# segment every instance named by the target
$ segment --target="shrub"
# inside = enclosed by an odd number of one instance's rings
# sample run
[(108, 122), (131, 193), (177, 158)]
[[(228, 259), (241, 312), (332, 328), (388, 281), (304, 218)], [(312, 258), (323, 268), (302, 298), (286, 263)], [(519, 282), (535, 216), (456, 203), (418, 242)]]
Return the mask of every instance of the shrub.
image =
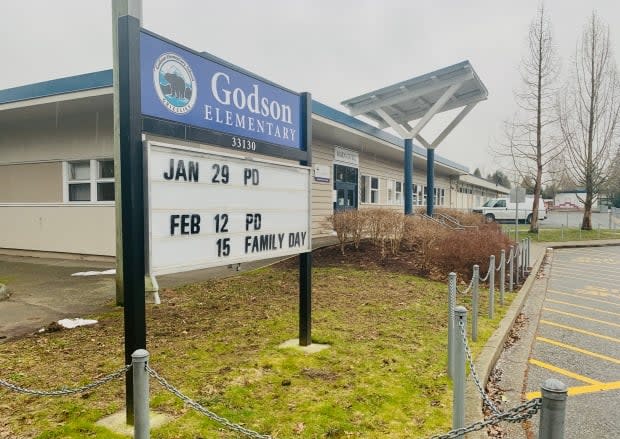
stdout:
[(352, 234), (351, 229), (351, 214), (352, 210), (346, 210), (342, 211), (336, 212), (328, 218), (331, 223), (333, 229), (336, 233), (337, 238), (339, 242), (341, 251), (344, 256), (344, 252), (345, 244)]
[(455, 230), (449, 230), (437, 240), (436, 244), (431, 250), (431, 256), (437, 268), (445, 273), (453, 271), (471, 279), (474, 264), (479, 265), (481, 276), (484, 276), (487, 272), (489, 261), (489, 257), (492, 253), (496, 258), (496, 263), (499, 263), (501, 249), (507, 249), (510, 244), (510, 239), (503, 234), (499, 225), (493, 224), (480, 224), (477, 229)]
[(409, 253), (408, 258), (414, 261), (418, 272), (436, 277), (443, 276), (452, 270), (464, 278), (471, 278), (474, 263), (479, 265), (481, 276), (486, 274), (490, 255), (494, 254), (498, 263), (500, 251), (509, 247), (510, 239), (502, 233), (500, 226), (494, 223), (486, 224), (480, 215), (461, 212), (442, 210), (462, 224), (474, 226), (463, 230), (455, 230), (428, 220), (419, 215), (406, 216), (397, 210), (376, 208), (364, 210), (347, 210), (334, 213), (330, 219), (339, 241), (341, 253), (345, 254), (345, 243), (353, 239), (355, 249), (359, 249), (361, 240), (367, 238), (380, 251), (381, 259), (386, 259), (388, 245), (390, 255), (395, 255), (400, 251)]

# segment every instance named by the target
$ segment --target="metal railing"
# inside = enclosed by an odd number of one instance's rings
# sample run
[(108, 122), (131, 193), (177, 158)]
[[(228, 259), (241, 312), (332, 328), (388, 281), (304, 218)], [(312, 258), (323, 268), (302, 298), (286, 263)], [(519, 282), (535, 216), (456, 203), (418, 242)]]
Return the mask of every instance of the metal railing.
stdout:
[[(562, 382), (555, 379), (547, 379), (541, 387), (541, 398), (532, 399), (505, 411), (501, 411), (487, 395), (478, 377), (467, 340), (466, 331), (467, 311), (463, 306), (455, 307), (454, 325), (460, 329), (460, 337), (456, 338), (455, 360), (455, 366), (453, 378), (453, 413), (452, 430), (443, 434), (435, 435), (430, 439), (442, 439), (463, 438), (465, 434), (478, 431), (501, 422), (522, 422), (533, 417), (540, 411), (539, 434), (539, 439), (559, 439), (564, 438), (566, 405), (568, 389)], [(483, 402), (491, 410), (492, 415), (484, 419), (465, 426), (465, 373), (468, 362), (470, 369), (470, 373)]]
[[(562, 439), (564, 430), (565, 404), (568, 390), (564, 384), (556, 380), (547, 380), (542, 386), (542, 398), (531, 400), (509, 410), (501, 411), (485, 392), (483, 383), (479, 379), (471, 351), (468, 344), (466, 331), (467, 323), (467, 311), (465, 307), (456, 305), (456, 293), (467, 294), (470, 290), (472, 294), (472, 340), (477, 342), (479, 306), (479, 283), (488, 281), (489, 293), (489, 303), (488, 318), (492, 319), (494, 315), (495, 275), (499, 271), (500, 306), (504, 305), (504, 291), (506, 280), (506, 267), (508, 266), (509, 290), (513, 291), (514, 286), (518, 284), (520, 275), (524, 280), (529, 271), (530, 261), (530, 239), (526, 238), (510, 248), (507, 258), (505, 250), (501, 250), (499, 263), (495, 267), (495, 255), (490, 255), (486, 275), (481, 276), (478, 264), (474, 265), (472, 279), (466, 290), (460, 293), (457, 288), (457, 274), (453, 272), (448, 275), (448, 374), (453, 382), (453, 430), (445, 434), (433, 436), (433, 439), (461, 438), (465, 434), (505, 421), (510, 422), (520, 422), (530, 418), (541, 411), (539, 439)], [(490, 417), (467, 426), (464, 425), (465, 402), (465, 372), (468, 365), (471, 376), (484, 404), (493, 413)]]

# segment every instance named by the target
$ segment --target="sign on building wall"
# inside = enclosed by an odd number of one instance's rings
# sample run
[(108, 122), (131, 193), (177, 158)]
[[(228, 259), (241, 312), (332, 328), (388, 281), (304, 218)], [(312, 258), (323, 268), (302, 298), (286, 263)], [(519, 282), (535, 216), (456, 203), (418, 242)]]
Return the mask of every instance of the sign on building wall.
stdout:
[[(184, 125), (214, 131), (206, 139), (210, 143), (241, 150), (268, 153), (268, 145), (274, 145), (303, 151), (300, 95), (255, 76), (216, 58), (187, 49), (143, 30), (140, 33), (140, 74), (142, 115), (156, 119), (148, 121), (147, 127), (157, 126), (156, 120), (174, 121)], [(187, 130), (177, 130), (171, 137), (187, 137)]]
[(311, 168), (208, 152), (194, 148), (147, 142), (148, 168), (148, 191), (150, 248), (149, 263), (152, 273), (157, 275), (198, 269), (308, 252), (311, 248), (310, 200), (309, 193)]
[(315, 164), (314, 167), (314, 177), (315, 181), (319, 182), (328, 183), (330, 182), (331, 172), (331, 167), (326, 165), (319, 164)]
[(354, 167), (359, 167), (359, 154), (355, 151), (354, 151), (339, 147), (335, 147), (334, 160), (335, 163), (349, 166)]

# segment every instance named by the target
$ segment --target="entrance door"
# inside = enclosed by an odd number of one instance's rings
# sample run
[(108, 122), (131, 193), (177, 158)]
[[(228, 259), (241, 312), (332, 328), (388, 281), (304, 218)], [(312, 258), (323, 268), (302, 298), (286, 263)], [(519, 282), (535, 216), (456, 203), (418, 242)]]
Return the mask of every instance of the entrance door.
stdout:
[(336, 197), (334, 204), (334, 211), (357, 208), (358, 204), (358, 194), (357, 169), (341, 165), (334, 165), (334, 189)]

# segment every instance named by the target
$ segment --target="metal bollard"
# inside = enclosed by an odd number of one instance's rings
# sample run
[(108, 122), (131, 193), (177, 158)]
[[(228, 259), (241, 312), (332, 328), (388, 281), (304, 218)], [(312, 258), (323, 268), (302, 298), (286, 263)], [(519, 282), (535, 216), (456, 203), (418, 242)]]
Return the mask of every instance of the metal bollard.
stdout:
[(527, 260), (527, 245), (525, 237), (521, 243), (521, 247), (523, 250), (521, 253), (521, 277), (524, 281), (525, 279), (525, 264)]
[(509, 291), (513, 293), (514, 275), (514, 246), (510, 246), (510, 250), (509, 273)]
[(568, 389), (564, 383), (556, 379), (547, 379), (541, 387), (542, 401), (539, 429), (539, 439), (564, 439), (564, 429), (567, 394)]
[(448, 286), (448, 357), (447, 366), (448, 376), (452, 378), (454, 375), (454, 345), (455, 339), (454, 316), (454, 312), (456, 301), (456, 273), (452, 272), (447, 276), (449, 277)]
[(456, 340), (455, 353), (455, 373), (453, 376), (453, 417), (452, 428), (456, 429), (464, 427), (465, 423), (465, 380), (466, 376), (465, 353), (465, 336), (462, 335), (461, 328), (466, 332), (467, 320), (466, 316), (467, 312), (466, 308), (462, 306), (455, 307), (455, 314), (454, 323), (458, 336)]
[(505, 275), (506, 277), (505, 270), (506, 265), (505, 262), (505, 251), (503, 248), (500, 253), (500, 272), (499, 287), (500, 301), (500, 305), (502, 306), (504, 305)]
[(133, 392), (134, 398), (134, 439), (149, 439), (150, 435), (149, 404), (149, 375), (146, 369), (149, 358), (149, 352), (143, 349), (139, 349), (132, 353)]
[(517, 244), (516, 249), (516, 253), (515, 258), (516, 262), (515, 273), (515, 286), (519, 284), (519, 276), (520, 268), (519, 266), (521, 249), (519, 245), (520, 244)]
[(472, 298), (472, 340), (477, 342), (478, 330), (478, 324), (479, 302), (479, 265), (474, 265), (473, 268)]
[(490, 255), (489, 289), (489, 294), (488, 315), (489, 319), (493, 319), (494, 313), (494, 303), (495, 297), (494, 299), (495, 276), (495, 255)]
[(531, 266), (531, 239), (529, 236), (527, 239), (527, 263), (528, 271)]

